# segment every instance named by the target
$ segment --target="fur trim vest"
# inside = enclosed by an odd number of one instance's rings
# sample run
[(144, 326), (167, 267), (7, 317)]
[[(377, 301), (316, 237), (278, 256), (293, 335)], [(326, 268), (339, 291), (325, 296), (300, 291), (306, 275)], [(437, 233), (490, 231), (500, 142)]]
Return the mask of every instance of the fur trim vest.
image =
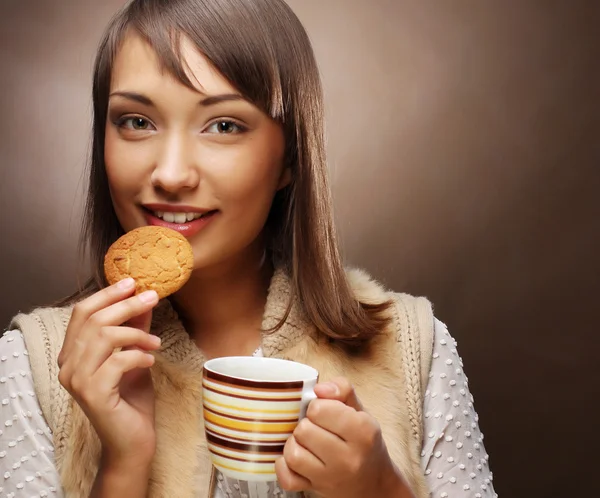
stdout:
[[(426, 299), (387, 292), (363, 273), (355, 270), (348, 272), (348, 278), (356, 297), (364, 302), (377, 303), (392, 299), (389, 325), (362, 352), (351, 355), (319, 333), (306, 317), (299, 302), (293, 302), (291, 312), (280, 330), (262, 335), (263, 356), (285, 358), (307, 364), (319, 370), (321, 381), (344, 375), (353, 384), (364, 408), (378, 420), (390, 455), (418, 498), (429, 497), (420, 464), (423, 396), (431, 363), (434, 320), (430, 303)], [(162, 338), (162, 345), (152, 370), (156, 404), (157, 451), (152, 465), (148, 497), (155, 498), (179, 497), (184, 498), (207, 497), (211, 479), (211, 466), (203, 429), (201, 389), (203, 354), (190, 339), (168, 300), (163, 300), (154, 311), (152, 332)], [(11, 326), (22, 332), (28, 349), (37, 396), (54, 438), (56, 464), (66, 497), (88, 497), (98, 468), (101, 446), (94, 429), (80, 408), (58, 382), (57, 358), (70, 317), (70, 308), (44, 308), (15, 318)], [(263, 319), (263, 330), (272, 329), (285, 314), (291, 295), (291, 282), (283, 272), (277, 270), (271, 282)]]

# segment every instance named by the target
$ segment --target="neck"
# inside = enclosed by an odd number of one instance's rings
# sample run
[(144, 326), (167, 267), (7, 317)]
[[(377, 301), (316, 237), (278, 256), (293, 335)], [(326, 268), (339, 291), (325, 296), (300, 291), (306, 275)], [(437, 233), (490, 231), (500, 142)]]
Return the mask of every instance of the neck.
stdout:
[(252, 257), (209, 268), (196, 270), (186, 285), (173, 297), (173, 302), (187, 331), (192, 339), (208, 358), (220, 356), (249, 355), (260, 345), (262, 319), (273, 269), (267, 262), (263, 261), (262, 251)]

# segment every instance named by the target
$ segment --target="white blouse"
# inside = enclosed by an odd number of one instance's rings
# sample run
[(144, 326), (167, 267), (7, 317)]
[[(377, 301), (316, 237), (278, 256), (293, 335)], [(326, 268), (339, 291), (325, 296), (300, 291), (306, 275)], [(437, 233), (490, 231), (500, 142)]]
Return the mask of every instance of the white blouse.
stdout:
[[(485, 498), (498, 497), (494, 490), (488, 460), (468, 384), (454, 340), (443, 323), (436, 319), (434, 335), (433, 360), (424, 401), (424, 441), (421, 456), (422, 466), (433, 498)], [(44, 418), (35, 394), (28, 355), (22, 335), (17, 331), (8, 331), (0, 340), (0, 498), (63, 497), (59, 477), (54, 464), (52, 434)], [(292, 498), (298, 494), (282, 492), (275, 483), (249, 483), (228, 479), (219, 474), (214, 498)]]

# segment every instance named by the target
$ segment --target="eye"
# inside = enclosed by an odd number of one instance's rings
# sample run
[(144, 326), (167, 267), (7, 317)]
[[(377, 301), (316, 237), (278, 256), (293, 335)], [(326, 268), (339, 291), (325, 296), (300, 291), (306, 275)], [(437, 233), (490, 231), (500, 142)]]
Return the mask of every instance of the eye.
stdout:
[(246, 129), (232, 120), (222, 119), (214, 122), (206, 128), (206, 133), (227, 134), (234, 134), (243, 132)]
[(146, 119), (142, 117), (136, 116), (131, 116), (129, 117), (124, 117), (118, 122), (118, 126), (125, 129), (129, 130), (140, 131), (145, 131), (153, 129), (152, 123)]

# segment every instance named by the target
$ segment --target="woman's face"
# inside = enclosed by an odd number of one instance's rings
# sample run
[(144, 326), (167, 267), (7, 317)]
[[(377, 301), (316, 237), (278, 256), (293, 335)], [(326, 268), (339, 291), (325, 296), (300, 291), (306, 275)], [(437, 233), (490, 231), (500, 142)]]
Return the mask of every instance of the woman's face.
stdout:
[(105, 161), (112, 199), (117, 216), (125, 232), (146, 225), (166, 226), (184, 234), (193, 246), (195, 268), (203, 268), (225, 262), (230, 259), (255, 254), (275, 193), (289, 183), (289, 170), (283, 167), (284, 139), (281, 127), (260, 110), (242, 98), (239, 93), (192, 45), (187, 39), (183, 39), (183, 56), (197, 91), (189, 89), (160, 68), (155, 52), (138, 36), (128, 35), (117, 56), (113, 68), (106, 130)]

